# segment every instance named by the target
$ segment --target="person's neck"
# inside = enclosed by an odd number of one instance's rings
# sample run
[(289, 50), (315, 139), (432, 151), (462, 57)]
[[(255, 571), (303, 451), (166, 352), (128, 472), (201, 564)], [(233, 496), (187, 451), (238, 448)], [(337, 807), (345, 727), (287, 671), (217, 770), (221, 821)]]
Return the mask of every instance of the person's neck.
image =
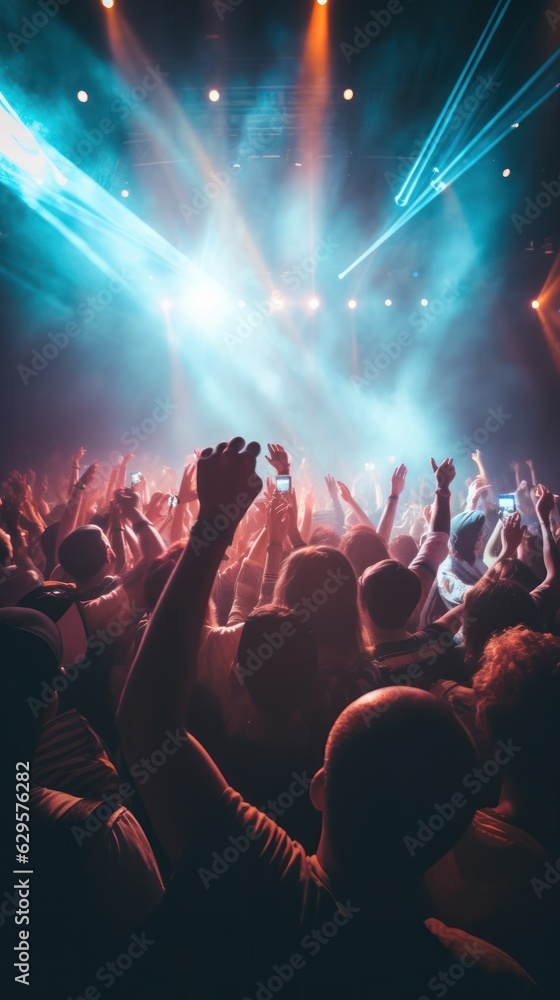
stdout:
[(375, 646), (388, 642), (396, 642), (403, 641), (410, 638), (412, 634), (405, 628), (394, 630), (384, 629), (372, 623), (370, 629), (370, 633)]

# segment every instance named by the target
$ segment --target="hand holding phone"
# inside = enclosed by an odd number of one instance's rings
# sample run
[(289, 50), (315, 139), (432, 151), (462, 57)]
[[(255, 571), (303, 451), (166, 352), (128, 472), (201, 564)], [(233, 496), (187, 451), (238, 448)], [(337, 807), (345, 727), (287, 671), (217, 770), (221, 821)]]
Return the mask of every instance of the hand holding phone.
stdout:
[(292, 493), (292, 479), (291, 475), (278, 475), (276, 478), (276, 488), (279, 493)]

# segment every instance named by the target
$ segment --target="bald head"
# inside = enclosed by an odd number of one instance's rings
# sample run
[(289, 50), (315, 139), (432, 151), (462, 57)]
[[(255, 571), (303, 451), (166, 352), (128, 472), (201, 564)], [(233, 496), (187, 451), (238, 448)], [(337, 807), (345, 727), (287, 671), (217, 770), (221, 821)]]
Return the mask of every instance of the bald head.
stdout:
[(464, 792), (463, 780), (479, 763), (474, 746), (466, 731), (447, 706), (426, 692), (409, 688), (392, 687), (370, 693), (355, 701), (340, 715), (329, 734), (325, 754), (325, 786), (326, 816), (333, 850), (340, 866), (349, 869), (382, 869), (406, 880), (415, 871), (425, 871), (449, 850), (466, 829), (474, 813), (474, 804), (467, 801), (439, 829), (415, 850), (411, 849), (411, 839), (417, 837), (420, 824), (434, 816), (435, 805), (444, 806), (457, 794)]

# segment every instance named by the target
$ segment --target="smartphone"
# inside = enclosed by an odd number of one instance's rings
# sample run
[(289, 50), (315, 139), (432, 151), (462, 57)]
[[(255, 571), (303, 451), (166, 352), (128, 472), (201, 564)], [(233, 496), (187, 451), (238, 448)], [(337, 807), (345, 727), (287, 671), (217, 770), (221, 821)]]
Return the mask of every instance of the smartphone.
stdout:
[(143, 479), (144, 478), (142, 472), (137, 472), (139, 473), (133, 473), (131, 477), (131, 481), (133, 486), (138, 485)]
[(278, 492), (284, 493), (288, 493), (292, 492), (292, 479), (291, 475), (280, 475), (276, 477), (276, 488)]
[(170, 508), (175, 508), (178, 504), (178, 497), (177, 495), (169, 497), (168, 503)]
[(498, 506), (500, 511), (508, 514), (516, 513), (516, 502), (514, 494), (500, 494), (498, 498)]

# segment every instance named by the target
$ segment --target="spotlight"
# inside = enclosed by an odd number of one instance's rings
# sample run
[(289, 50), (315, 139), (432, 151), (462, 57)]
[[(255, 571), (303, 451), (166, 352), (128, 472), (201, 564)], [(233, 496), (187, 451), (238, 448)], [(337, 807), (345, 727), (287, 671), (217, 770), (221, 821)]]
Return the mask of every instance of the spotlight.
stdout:
[(320, 5), (326, 5), (327, 1), (328, 0), (317, 0), (317, 3)]
[(295, 167), (300, 168), (302, 167), (302, 162), (298, 161), (297, 160), (294, 164)]
[(357, 303), (355, 299), (352, 299), (348, 301), (348, 308), (352, 310), (356, 309)]
[(388, 462), (392, 464), (396, 461), (396, 456), (392, 455), (388, 457)]
[(428, 301), (426, 298), (422, 298), (420, 302), (420, 305), (423, 307), (427, 307), (428, 305)]
[(388, 297), (385, 301), (385, 306), (389, 307), (393, 304), (391, 299), (389, 298)]
[(502, 176), (505, 178), (509, 177), (511, 173), (511, 172), (510, 168), (505, 168), (502, 172)]
[(320, 304), (319, 300), (316, 298), (312, 298), (309, 302), (309, 308), (313, 310), (317, 310), (319, 308)]
[(89, 100), (89, 96), (87, 92), (83, 90), (79, 90), (77, 94), (77, 98), (81, 103), (85, 103)]
[(102, 4), (105, 8), (109, 9), (113, 8), (114, 4), (114, 0), (101, 0)]
[(164, 313), (168, 313), (170, 311), (172, 304), (169, 300), (165, 299), (160, 302), (160, 306), (162, 310)]
[(129, 192), (127, 189), (123, 189), (121, 192), (121, 196), (124, 198), (128, 198), (129, 196)]
[(219, 101), (220, 97), (220, 94), (218, 90), (214, 89), (209, 92), (208, 96), (210, 101), (214, 103)]
[(244, 300), (239, 300), (238, 305), (239, 308), (242, 309), (244, 308), (246, 304)]
[(536, 310), (539, 309), (540, 305), (540, 303), (538, 299), (534, 299), (531, 304), (532, 308)]
[(353, 99), (354, 95), (354, 91), (350, 88), (346, 88), (343, 93), (343, 97), (345, 101), (349, 101)]
[(517, 122), (515, 123), (513, 123), (511, 127), (513, 128), (517, 128), (519, 127), (519, 123)]

